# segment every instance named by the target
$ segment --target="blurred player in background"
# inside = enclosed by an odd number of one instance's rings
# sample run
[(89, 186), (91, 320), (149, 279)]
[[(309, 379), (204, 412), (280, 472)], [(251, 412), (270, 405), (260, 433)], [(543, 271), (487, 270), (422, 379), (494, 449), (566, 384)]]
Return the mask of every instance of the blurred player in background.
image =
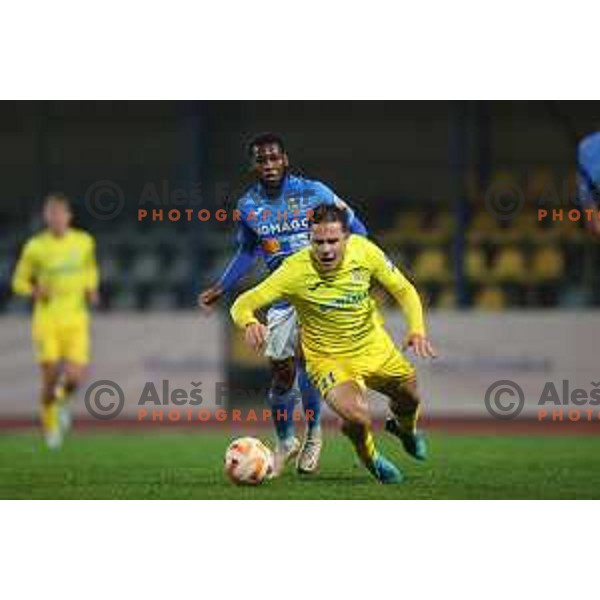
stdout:
[(600, 238), (600, 220), (597, 213), (600, 209), (600, 132), (596, 132), (588, 135), (579, 143), (577, 160), (578, 162), (578, 195), (580, 204), (586, 209), (593, 209), (595, 214), (592, 219), (585, 218), (586, 227), (596, 236)]
[[(274, 134), (268, 133), (255, 137), (249, 144), (250, 165), (258, 180), (239, 200), (238, 207), (241, 213), (237, 238), (238, 250), (217, 283), (199, 295), (199, 307), (206, 309), (234, 287), (253, 267), (258, 257), (262, 256), (269, 271), (274, 272), (286, 257), (309, 245), (310, 215), (316, 206), (324, 203), (337, 206), (347, 212), (351, 232), (366, 235), (366, 229), (350, 208), (323, 183), (292, 174), (289, 170), (289, 161), (282, 138)], [(303, 360), (297, 357), (298, 335), (296, 315), (293, 307), (281, 299), (270, 307), (267, 318), (269, 336), (265, 351), (271, 365), (272, 377), (269, 395), (278, 442), (275, 454), (275, 475), (280, 472), (285, 462), (298, 454), (297, 469), (303, 473), (313, 473), (318, 467), (321, 448), (320, 411), (320, 395), (308, 379)], [(307, 421), (307, 429), (302, 447), (295, 436), (292, 412), (299, 394), (302, 400), (304, 411), (312, 411), (315, 420)]]
[(408, 326), (405, 346), (412, 348), (418, 357), (434, 357), (434, 350), (426, 337), (421, 301), (414, 287), (385, 256), (382, 250), (364, 237), (349, 234), (347, 212), (333, 205), (322, 205), (314, 212), (310, 246), (286, 259), (277, 270), (254, 288), (242, 294), (232, 306), (231, 313), (236, 324), (245, 330), (246, 342), (258, 351), (263, 347), (268, 337), (268, 328), (257, 320), (255, 311), (280, 299), (287, 299), (296, 308), (301, 330), (301, 342), (310, 378), (317, 384), (324, 399), (343, 421), (342, 429), (352, 442), (360, 459), (370, 472), (382, 483), (399, 483), (403, 478), (400, 470), (377, 450), (371, 431), (370, 415), (366, 395), (366, 386), (387, 395), (393, 417), (386, 422), (386, 429), (400, 438), (406, 451), (416, 459), (426, 459), (425, 439), (415, 430), (420, 402), (416, 389), (415, 369), (409, 361), (400, 353), (383, 327), (383, 319), (369, 293), (372, 279), (378, 280), (394, 297), (403, 310)]
[(88, 304), (97, 302), (98, 274), (95, 256), (95, 241), (88, 233), (70, 227), (72, 216), (69, 200), (64, 195), (50, 195), (44, 200), (43, 217), (47, 229), (34, 236), (25, 244), (15, 270), (12, 285), (15, 293), (32, 297), (34, 305), (32, 327), (32, 334), (35, 353), (41, 368), (42, 383), (41, 394), (41, 420), (44, 437), (48, 446), (54, 449), (60, 447), (64, 435), (70, 424), (69, 400), (82, 382), (89, 359), (89, 315)]

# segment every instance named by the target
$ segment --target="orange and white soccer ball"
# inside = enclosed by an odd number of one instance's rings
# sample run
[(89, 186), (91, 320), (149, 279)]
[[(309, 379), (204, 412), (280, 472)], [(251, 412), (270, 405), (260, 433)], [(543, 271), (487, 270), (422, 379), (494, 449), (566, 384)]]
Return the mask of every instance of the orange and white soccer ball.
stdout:
[(235, 440), (228, 446), (225, 456), (225, 471), (228, 476), (234, 483), (245, 485), (257, 485), (261, 483), (272, 473), (273, 467), (273, 455), (271, 451), (263, 442), (258, 439), (250, 437), (243, 437)]

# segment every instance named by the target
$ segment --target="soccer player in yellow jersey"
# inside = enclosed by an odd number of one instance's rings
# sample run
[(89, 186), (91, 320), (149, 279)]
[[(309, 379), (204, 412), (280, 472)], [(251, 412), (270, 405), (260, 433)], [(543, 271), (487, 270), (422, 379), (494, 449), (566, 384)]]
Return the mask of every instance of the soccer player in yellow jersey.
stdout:
[(421, 301), (414, 287), (385, 256), (382, 250), (364, 237), (348, 234), (346, 213), (335, 206), (320, 205), (315, 211), (311, 231), (311, 245), (286, 259), (278, 269), (260, 284), (240, 296), (231, 308), (231, 315), (238, 326), (245, 329), (245, 340), (258, 351), (265, 344), (267, 329), (255, 316), (256, 310), (281, 298), (287, 299), (297, 310), (300, 326), (302, 348), (310, 377), (319, 388), (324, 399), (343, 421), (342, 431), (352, 442), (361, 461), (378, 480), (384, 483), (399, 483), (403, 478), (400, 470), (377, 450), (372, 436), (370, 416), (366, 396), (367, 387), (387, 395), (393, 417), (386, 422), (386, 429), (400, 438), (406, 451), (414, 457), (423, 460), (426, 456), (425, 440), (416, 428), (420, 400), (416, 390), (415, 369), (396, 347), (384, 328), (383, 319), (369, 293), (371, 281), (374, 277), (392, 294), (403, 310), (409, 328), (404, 345), (422, 357), (435, 357), (435, 351), (426, 336)]
[(15, 270), (12, 285), (15, 293), (32, 297), (34, 303), (32, 333), (35, 355), (41, 367), (42, 384), (41, 393), (41, 414), (42, 428), (47, 445), (52, 448), (59, 448), (70, 420), (68, 401), (82, 382), (89, 359), (89, 304), (97, 303), (98, 274), (95, 256), (95, 245), (93, 237), (86, 232), (70, 228), (72, 215), (68, 199), (61, 195), (49, 195), (44, 202), (43, 216), (47, 229), (34, 236), (25, 244)]

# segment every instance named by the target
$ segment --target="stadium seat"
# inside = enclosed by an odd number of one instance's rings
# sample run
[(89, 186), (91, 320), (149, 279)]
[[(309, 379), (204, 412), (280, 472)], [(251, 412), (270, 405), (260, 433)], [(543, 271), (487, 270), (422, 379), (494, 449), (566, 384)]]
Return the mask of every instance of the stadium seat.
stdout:
[(113, 296), (111, 300), (111, 308), (117, 310), (132, 310), (136, 308), (137, 304), (136, 297), (131, 288), (127, 288), (120, 291)]
[(426, 223), (421, 230), (421, 236), (420, 241), (426, 243), (442, 244), (450, 241), (453, 232), (455, 227), (456, 221), (455, 217), (447, 211), (435, 212), (429, 223)]
[(130, 271), (129, 278), (132, 284), (147, 284), (152, 283), (160, 279), (162, 269), (161, 268), (161, 259), (154, 253), (139, 255), (135, 261), (134, 261)]
[(425, 284), (432, 283), (441, 284), (449, 282), (452, 278), (452, 272), (449, 265), (447, 253), (436, 247), (432, 247), (421, 251), (416, 257), (414, 264), (414, 272), (417, 282)]
[(527, 271), (524, 253), (518, 247), (512, 246), (507, 246), (500, 249), (492, 263), (491, 275), (492, 280), (503, 283), (522, 283), (526, 281), (527, 277)]
[(531, 259), (530, 270), (531, 283), (534, 284), (532, 293), (535, 304), (542, 307), (553, 307), (559, 304), (560, 285), (565, 272), (565, 260), (560, 248), (554, 245), (546, 245), (535, 250)]
[(456, 308), (457, 304), (457, 299), (455, 291), (453, 286), (446, 286), (441, 291), (438, 296), (435, 304), (435, 308), (440, 309), (452, 309)]
[(111, 285), (118, 282), (123, 278), (123, 274), (116, 256), (104, 255), (99, 262), (99, 268), (101, 281)]
[(171, 267), (163, 275), (163, 281), (171, 285), (181, 285), (193, 279), (193, 265), (191, 260), (186, 257), (175, 260)]
[(465, 254), (464, 261), (465, 277), (472, 282), (482, 282), (487, 280), (489, 276), (489, 269), (487, 263), (486, 255), (483, 249), (479, 246), (469, 246)]
[(506, 295), (502, 289), (496, 286), (486, 286), (479, 291), (476, 295), (474, 303), (474, 308), (481, 310), (497, 311), (505, 309), (507, 305), (507, 300)]
[(389, 247), (394, 245), (410, 243), (422, 241), (423, 226), (424, 216), (422, 212), (417, 211), (401, 212), (395, 220), (393, 227), (381, 233), (377, 238), (381, 244)]
[(479, 211), (473, 216), (469, 225), (467, 233), (467, 240), (474, 243), (487, 242), (497, 239), (501, 233), (500, 224), (488, 211)]
[(535, 250), (531, 258), (530, 275), (532, 282), (537, 283), (542, 283), (558, 281), (563, 277), (565, 269), (565, 262), (564, 257), (559, 247), (548, 245), (539, 248)]

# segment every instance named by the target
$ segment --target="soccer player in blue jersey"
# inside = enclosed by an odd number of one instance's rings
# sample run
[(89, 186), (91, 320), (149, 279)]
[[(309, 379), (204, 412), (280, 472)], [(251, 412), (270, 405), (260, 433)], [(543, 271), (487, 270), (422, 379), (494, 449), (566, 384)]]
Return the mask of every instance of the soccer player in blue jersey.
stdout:
[[(366, 228), (351, 209), (324, 183), (291, 174), (283, 140), (278, 135), (267, 133), (254, 137), (248, 148), (252, 169), (259, 180), (247, 190), (238, 202), (240, 217), (237, 239), (237, 251), (217, 283), (201, 293), (198, 300), (201, 309), (207, 309), (225, 293), (232, 289), (251, 269), (260, 255), (271, 273), (278, 267), (286, 257), (309, 245), (310, 215), (319, 204), (334, 204), (348, 211), (349, 230), (353, 233), (366, 235)], [(314, 473), (318, 467), (322, 443), (320, 424), (320, 394), (309, 380), (302, 357), (298, 355), (299, 346), (297, 320), (294, 308), (288, 302), (280, 301), (270, 307), (267, 317), (268, 335), (264, 352), (270, 363), (272, 376), (269, 395), (277, 438), (274, 473), (279, 475), (285, 463), (297, 456), (297, 470), (302, 473)], [(300, 394), (305, 414), (313, 415), (313, 419), (307, 419), (306, 432), (302, 446), (295, 436), (292, 412)]]
[(600, 220), (598, 217), (598, 211), (600, 211), (600, 132), (596, 132), (586, 136), (578, 145), (578, 153), (577, 157), (578, 165), (578, 198), (581, 205), (586, 209), (594, 209), (594, 214), (592, 219), (585, 218), (585, 223), (588, 228), (595, 236), (600, 237)]

